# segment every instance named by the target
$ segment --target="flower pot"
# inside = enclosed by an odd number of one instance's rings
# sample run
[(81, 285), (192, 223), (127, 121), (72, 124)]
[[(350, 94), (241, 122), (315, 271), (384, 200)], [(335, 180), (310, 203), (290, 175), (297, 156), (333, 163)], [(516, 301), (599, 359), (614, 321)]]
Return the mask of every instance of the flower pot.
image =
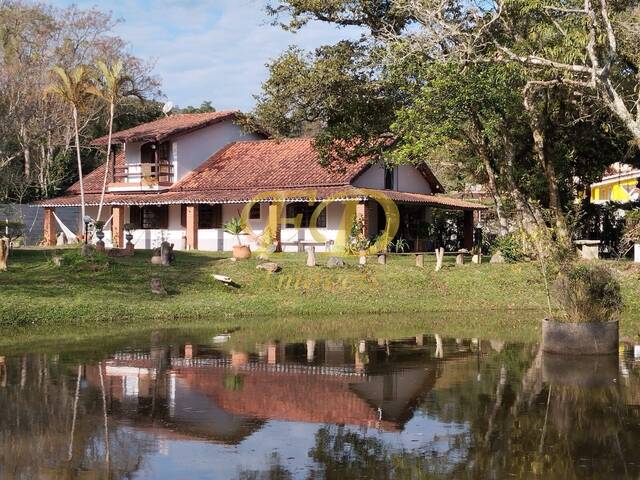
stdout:
[(618, 352), (619, 328), (618, 321), (600, 322), (585, 322), (577, 323), (561, 322), (544, 319), (542, 323), (542, 348), (544, 352), (574, 355), (594, 355), (611, 354)]
[(125, 240), (126, 238), (127, 242), (131, 242), (133, 239), (133, 235), (134, 234), (128, 233), (125, 235)]
[(233, 257), (237, 259), (246, 259), (250, 257), (251, 255), (251, 251), (249, 247), (248, 246), (240, 245), (236, 245), (238, 246), (233, 246)]
[(102, 230), (98, 230), (96, 233), (96, 236), (100, 241), (103, 240), (103, 239), (105, 235), (103, 231)]

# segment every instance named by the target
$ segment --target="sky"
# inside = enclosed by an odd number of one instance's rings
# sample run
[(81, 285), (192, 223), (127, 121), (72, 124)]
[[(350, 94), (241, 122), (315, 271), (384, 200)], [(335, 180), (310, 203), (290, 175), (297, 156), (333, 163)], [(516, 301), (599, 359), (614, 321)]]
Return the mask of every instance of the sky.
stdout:
[(290, 45), (294, 44), (304, 49), (312, 49), (321, 45), (333, 43), (341, 39), (357, 37), (357, 32), (317, 22), (310, 23), (297, 33), (288, 32), (270, 24), (272, 20), (265, 12), (266, 0), (117, 0), (98, 2), (90, 0), (49, 0), (50, 5), (64, 7), (74, 4), (81, 8), (96, 7), (111, 14), (120, 21), (113, 32), (129, 43), (131, 52), (140, 57), (155, 62), (154, 74), (159, 75), (166, 98), (178, 106), (197, 105), (209, 99), (218, 110), (231, 109), (251, 110), (255, 103), (253, 95), (260, 93), (260, 85), (269, 75), (265, 64), (276, 57)]

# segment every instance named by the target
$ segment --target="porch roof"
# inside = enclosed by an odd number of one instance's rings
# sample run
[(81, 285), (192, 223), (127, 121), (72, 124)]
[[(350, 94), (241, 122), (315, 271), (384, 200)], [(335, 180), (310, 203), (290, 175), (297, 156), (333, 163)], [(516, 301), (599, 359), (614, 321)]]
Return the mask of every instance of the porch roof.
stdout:
[[(328, 200), (337, 201), (363, 201), (372, 199), (387, 198), (399, 203), (420, 204), (450, 210), (484, 210), (488, 208), (484, 205), (440, 195), (432, 195), (385, 190), (356, 188), (350, 185), (334, 185), (321, 187), (277, 189), (253, 188), (192, 191), (170, 191), (161, 193), (105, 194), (105, 205), (114, 206), (143, 205), (202, 204), (241, 204), (251, 202), (308, 202)], [(68, 195), (52, 199), (36, 202), (36, 204), (45, 207), (73, 207), (80, 206), (80, 195)], [(85, 194), (85, 203), (88, 207), (99, 205), (100, 194)]]

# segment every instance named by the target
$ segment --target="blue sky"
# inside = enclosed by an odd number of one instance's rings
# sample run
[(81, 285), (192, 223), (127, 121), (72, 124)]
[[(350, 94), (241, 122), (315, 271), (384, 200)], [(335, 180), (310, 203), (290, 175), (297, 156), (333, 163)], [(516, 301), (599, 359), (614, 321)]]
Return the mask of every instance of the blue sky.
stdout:
[(336, 28), (332, 26), (315, 22), (294, 34), (271, 25), (265, 10), (266, 0), (116, 0), (101, 2), (86, 0), (51, 0), (51, 4), (62, 7), (75, 4), (82, 8), (96, 7), (104, 11), (110, 11), (120, 22), (115, 28), (115, 33), (127, 41), (132, 52), (138, 56), (155, 62), (155, 73), (161, 77), (163, 91), (169, 100), (181, 106), (198, 105), (205, 100), (211, 100), (217, 109), (239, 108), (246, 111), (254, 106), (253, 95), (259, 93), (261, 83), (267, 76), (266, 62), (278, 56), (289, 44), (295, 44), (305, 49), (310, 49), (345, 38), (358, 36), (355, 31)]

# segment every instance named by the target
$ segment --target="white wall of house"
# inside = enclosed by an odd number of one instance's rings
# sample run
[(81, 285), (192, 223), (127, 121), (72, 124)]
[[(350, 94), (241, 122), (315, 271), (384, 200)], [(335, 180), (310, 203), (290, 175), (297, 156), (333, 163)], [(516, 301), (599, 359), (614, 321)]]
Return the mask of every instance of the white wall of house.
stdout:
[[(394, 190), (399, 191), (415, 193), (428, 194), (432, 193), (431, 187), (422, 174), (414, 167), (410, 165), (402, 165), (394, 167)], [(385, 167), (381, 164), (377, 164), (371, 166), (364, 172), (353, 182), (354, 186), (363, 188), (384, 189), (385, 185)]]
[[(283, 250), (287, 252), (298, 252), (297, 242), (319, 243), (329, 241), (335, 242), (338, 236), (339, 228), (343, 213), (343, 205), (339, 203), (332, 203), (327, 208), (327, 227), (317, 229), (322, 238), (315, 239), (310, 228), (282, 228), (281, 233), (281, 240), (283, 244)], [(184, 250), (186, 246), (186, 229), (181, 226), (181, 205), (170, 205), (169, 210), (169, 228), (164, 230), (154, 229), (140, 229), (133, 232), (133, 242), (136, 249), (151, 249), (159, 246), (163, 239), (173, 243), (176, 250)], [(237, 240), (234, 236), (227, 233), (222, 229), (198, 229), (198, 249), (205, 251), (231, 251)], [(259, 236), (263, 233), (268, 221), (269, 204), (263, 203), (261, 207), (260, 219), (249, 220), (254, 235)], [(245, 204), (224, 204), (222, 210), (222, 218), (223, 222), (238, 216)], [(251, 247), (254, 251), (258, 249), (258, 242), (246, 234), (240, 237), (242, 243)], [(105, 236), (104, 241), (107, 248), (112, 248), (111, 229), (110, 224), (105, 227)], [(97, 214), (97, 207), (87, 207), (87, 213), (95, 218)], [(316, 245), (316, 251), (325, 251), (324, 245)], [(129, 222), (129, 208), (125, 212), (125, 223)], [(106, 207), (107, 216), (103, 215), (105, 219), (111, 216), (110, 207)]]
[(178, 181), (205, 161), (215, 153), (227, 145), (235, 141), (252, 140), (257, 140), (263, 137), (253, 134), (247, 134), (242, 131), (241, 127), (229, 120), (177, 137), (171, 140), (174, 142), (177, 155), (176, 181)]

